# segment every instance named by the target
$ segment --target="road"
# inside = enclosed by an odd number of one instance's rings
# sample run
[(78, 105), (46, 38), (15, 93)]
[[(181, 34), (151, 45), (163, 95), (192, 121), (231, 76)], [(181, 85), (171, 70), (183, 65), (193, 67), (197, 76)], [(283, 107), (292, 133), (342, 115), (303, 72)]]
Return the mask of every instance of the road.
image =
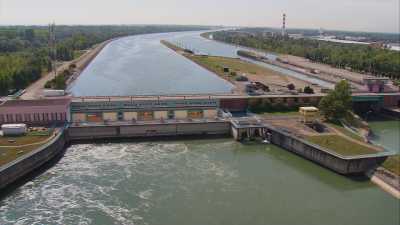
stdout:
[[(113, 39), (99, 44), (94, 47), (86, 52), (77, 59), (70, 61), (64, 62), (56, 68), (59, 73), (67, 69), (68, 69), (71, 64), (76, 64), (79, 75), (85, 68), (97, 55), (109, 42), (113, 41)], [(52, 71), (44, 75), (38, 80), (27, 87), (24, 94), (20, 98), (24, 100), (29, 100), (43, 98), (42, 94), (44, 87), (46, 83), (54, 78), (54, 72)]]

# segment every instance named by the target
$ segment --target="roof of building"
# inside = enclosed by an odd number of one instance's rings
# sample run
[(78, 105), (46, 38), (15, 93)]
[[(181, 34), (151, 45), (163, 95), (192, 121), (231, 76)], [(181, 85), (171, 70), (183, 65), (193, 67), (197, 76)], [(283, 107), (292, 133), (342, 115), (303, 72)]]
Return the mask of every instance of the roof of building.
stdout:
[(4, 104), (0, 105), (0, 107), (16, 107), (14, 106), (25, 107), (44, 106), (64, 105), (68, 105), (70, 103), (71, 99), (69, 98), (58, 98), (56, 99), (50, 99), (30, 100), (14, 100), (6, 101)]
[(319, 109), (315, 107), (300, 107), (301, 110), (308, 111), (318, 111)]

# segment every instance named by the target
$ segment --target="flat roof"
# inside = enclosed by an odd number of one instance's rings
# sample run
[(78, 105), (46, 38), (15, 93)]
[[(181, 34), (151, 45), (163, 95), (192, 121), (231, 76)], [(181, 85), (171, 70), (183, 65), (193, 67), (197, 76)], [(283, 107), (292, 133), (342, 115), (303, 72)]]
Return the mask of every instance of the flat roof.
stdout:
[(18, 106), (27, 107), (42, 106), (61, 105), (66, 105), (70, 103), (71, 99), (69, 98), (59, 98), (57, 99), (50, 99), (30, 100), (10, 100), (3, 103), (5, 104), (0, 105), (0, 107), (14, 107)]

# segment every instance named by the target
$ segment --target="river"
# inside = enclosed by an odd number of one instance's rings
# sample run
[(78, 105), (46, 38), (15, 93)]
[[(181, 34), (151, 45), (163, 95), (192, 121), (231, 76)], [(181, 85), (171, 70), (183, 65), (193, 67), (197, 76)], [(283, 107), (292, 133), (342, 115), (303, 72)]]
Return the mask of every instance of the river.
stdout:
[[(82, 225), (86, 224), (107, 225), (113, 224), (166, 225), (261, 224), (285, 225), (289, 224), (326, 225), (349, 224), (354, 225), (399, 224), (399, 201), (383, 191), (369, 181), (344, 177), (275, 146), (259, 144), (242, 144), (229, 139), (209, 139), (203, 140), (90, 144), (80, 144), (70, 146), (61, 160), (55, 165), (0, 200), (0, 225), (18, 224), (23, 225), (45, 224)], [(72, 88), (72, 92), (77, 95), (92, 95), (99, 94), (110, 95), (148, 93), (129, 79), (128, 73), (121, 77), (102, 65), (103, 59), (108, 57), (103, 51)], [(115, 52), (114, 63), (122, 63), (117, 68), (129, 67), (130, 61), (126, 60), (133, 49), (123, 52), (124, 48), (142, 48), (135, 45), (135, 41), (145, 37), (126, 38), (119, 42), (113, 42), (122, 52), (121, 60)], [(195, 31), (188, 36), (195, 34), (193, 45), (201, 39), (204, 53), (208, 48), (210, 54), (236, 54), (234, 47), (222, 44), (220, 48), (213, 48), (215, 42), (200, 38)], [(188, 71), (199, 71), (199, 76), (207, 76), (207, 79), (219, 79), (212, 74), (212, 78), (205, 74), (203, 69), (192, 64), (182, 57), (163, 47), (160, 53), (173, 56), (172, 65), (178, 59), (188, 63)], [(150, 91), (157, 90), (161, 92), (178, 89), (164, 89), (157, 77), (152, 77), (158, 86)], [(176, 33), (169, 37), (177, 41), (186, 39), (187, 33)], [(379, 140), (383, 144), (395, 144), (388, 135), (383, 134)], [(212, 87), (217, 91), (226, 91), (231, 87), (222, 81), (221, 87)], [(376, 124), (376, 130), (385, 131), (391, 124)], [(154, 60), (153, 65), (167, 66), (169, 64)], [(160, 39), (171, 34), (160, 34), (151, 36)], [(177, 88), (184, 93), (190, 86)], [(200, 88), (198, 90), (207, 92), (211, 90)], [(171, 84), (169, 79), (165, 83), (166, 87)], [(143, 70), (151, 70), (146, 64)], [(177, 71), (167, 75), (181, 74)], [(105, 52), (114, 50), (106, 47)], [(122, 84), (120, 89), (113, 85)], [(111, 84), (108, 88), (102, 82)], [(160, 43), (152, 40), (152, 44)], [(177, 68), (172, 66), (171, 71)]]
[[(206, 39), (199, 35), (203, 32), (196, 31), (192, 32), (182, 32), (155, 34), (140, 35), (127, 37), (116, 40), (107, 45), (82, 73), (77, 79), (67, 90), (75, 96), (120, 96), (143, 95), (165, 95), (188, 94), (216, 94), (231, 93), (233, 86), (228, 82), (220, 78), (216, 75), (164, 46), (159, 42), (162, 40), (167, 40), (193, 50), (198, 53), (207, 54), (217, 56), (234, 57), (238, 57), (237, 51), (243, 48)], [(333, 84), (296, 72), (282, 68), (269, 64), (253, 61), (251, 61), (274, 71), (298, 78), (309, 82), (314, 83), (326, 88), (333, 88)]]
[(399, 224), (399, 202), (370, 182), (353, 180), (332, 172), (275, 146), (258, 144), (242, 144), (229, 139), (130, 143), (84, 144), (71, 146), (59, 163), (36, 178), (18, 189), (0, 203), (0, 224), (4, 225), (19, 224), (23, 225), (44, 224), (97, 224), (101, 225), (120, 224), (182, 225), (263, 224), (285, 225), (289, 224), (326, 225), (349, 224), (356, 225)]
[(383, 146), (386, 149), (400, 154), (400, 120), (395, 121), (397, 120), (383, 119), (381, 118), (380, 120), (376, 120), (368, 121), (370, 127), (374, 134), (373, 141), (375, 144)]

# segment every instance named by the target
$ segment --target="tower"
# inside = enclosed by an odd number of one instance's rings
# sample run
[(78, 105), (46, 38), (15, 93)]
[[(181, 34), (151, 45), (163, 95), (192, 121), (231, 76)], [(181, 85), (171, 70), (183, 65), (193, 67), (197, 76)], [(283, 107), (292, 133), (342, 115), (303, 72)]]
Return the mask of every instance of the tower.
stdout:
[(282, 36), (286, 36), (286, 15), (284, 12), (283, 17), (282, 32)]
[(56, 45), (55, 26), (55, 23), (51, 24), (49, 24), (48, 33), (49, 31), (49, 38), (48, 42), (49, 52), (49, 56), (51, 63), (51, 67), (54, 73), (54, 77), (58, 76), (57, 75), (56, 60), (57, 56)]

